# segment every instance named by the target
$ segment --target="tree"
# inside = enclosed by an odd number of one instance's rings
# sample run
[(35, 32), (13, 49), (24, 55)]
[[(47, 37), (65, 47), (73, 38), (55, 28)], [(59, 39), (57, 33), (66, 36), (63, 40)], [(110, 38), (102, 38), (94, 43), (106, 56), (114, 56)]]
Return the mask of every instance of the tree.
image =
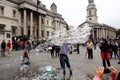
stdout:
[(120, 35), (120, 29), (117, 29), (116, 34), (119, 35)]
[(69, 26), (67, 24), (66, 29), (67, 30), (69, 30)]
[(120, 37), (120, 29), (117, 29), (116, 34), (116, 36)]

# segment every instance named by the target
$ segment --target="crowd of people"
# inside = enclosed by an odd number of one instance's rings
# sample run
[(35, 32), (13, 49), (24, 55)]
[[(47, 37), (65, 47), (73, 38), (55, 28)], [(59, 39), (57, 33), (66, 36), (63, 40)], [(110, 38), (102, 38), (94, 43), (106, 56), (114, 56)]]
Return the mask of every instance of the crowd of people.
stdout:
[[(118, 40), (119, 41), (113, 40), (114, 41), (110, 40), (107, 40), (103, 38), (98, 42), (96, 40), (94, 41), (93, 41), (89, 39), (88, 40), (85, 45), (86, 47), (87, 52), (88, 56), (89, 57), (87, 58), (92, 60), (94, 57), (93, 53), (93, 49), (96, 49), (96, 45), (99, 45), (99, 49), (102, 51), (100, 51), (101, 55), (101, 58), (103, 66), (98, 68), (97, 70), (95, 67), (96, 74), (93, 80), (101, 80), (102, 77), (104, 73), (111, 73), (111, 76), (112, 80), (119, 80), (120, 78), (116, 78), (118, 77), (117, 76), (119, 77), (120, 73), (118, 72), (117, 71), (114, 67), (111, 66), (110, 59), (112, 59), (113, 58), (113, 54), (114, 54), (114, 59), (118, 59), (118, 64), (120, 64), (120, 41)], [(80, 44), (74, 44), (74, 45), (66, 43), (64, 43), (60, 45), (56, 45), (52, 44), (48, 46), (48, 48), (51, 54), (51, 58), (55, 57), (59, 57), (61, 67), (63, 70), (63, 74), (65, 78), (66, 73), (65, 68), (65, 64), (66, 64), (69, 70), (69, 75), (72, 76), (73, 74), (72, 72), (70, 63), (69, 58), (67, 55), (68, 51), (71, 54), (73, 50), (72, 46), (74, 46), (76, 49), (77, 54), (80, 54), (80, 52), (79, 48)], [(1, 44), (1, 56), (4, 57), (6, 56), (6, 52), (8, 56), (12, 56), (11, 51), (9, 50), (13, 49), (17, 50), (20, 49), (24, 49), (22, 63), (22, 65), (29, 65), (30, 63), (30, 59), (28, 54), (32, 48), (32, 44), (29, 40), (25, 42), (23, 41), (16, 41), (13, 43), (12, 44), (10, 40), (7, 41), (9, 42), (5, 42), (5, 40), (3, 40)], [(106, 64), (107, 62), (107, 66)]]
[(27, 48), (29, 53), (30, 51), (31, 50), (33, 45), (32, 44), (29, 40), (25, 41), (20, 41), (16, 40), (13, 42), (12, 43), (9, 39), (6, 43), (4, 39), (0, 45), (1, 45), (1, 56), (4, 57), (7, 55), (8, 56), (12, 56), (11, 50), (17, 50), (15, 51), (20, 50), (22, 49), (23, 51), (26, 47), (26, 43), (27, 44)]

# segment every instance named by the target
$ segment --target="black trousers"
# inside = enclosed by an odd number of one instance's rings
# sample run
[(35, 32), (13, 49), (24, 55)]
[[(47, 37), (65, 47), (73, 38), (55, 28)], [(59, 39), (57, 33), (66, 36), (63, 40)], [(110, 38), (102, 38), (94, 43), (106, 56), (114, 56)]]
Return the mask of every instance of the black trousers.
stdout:
[(109, 68), (109, 66), (111, 66), (109, 59), (105, 60), (102, 60), (103, 64), (103, 67), (106, 68), (106, 61)]
[(52, 50), (50, 50), (51, 56), (53, 59), (54, 55), (54, 51)]
[(91, 49), (87, 49), (88, 51), (88, 59), (93, 59), (93, 50)]

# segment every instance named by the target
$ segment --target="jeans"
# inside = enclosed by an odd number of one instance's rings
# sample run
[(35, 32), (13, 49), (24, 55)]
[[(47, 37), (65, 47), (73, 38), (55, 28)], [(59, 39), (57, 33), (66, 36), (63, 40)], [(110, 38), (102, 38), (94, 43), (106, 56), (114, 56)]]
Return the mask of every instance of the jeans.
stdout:
[(60, 64), (62, 69), (65, 69), (65, 63), (69, 69), (70, 68), (71, 68), (68, 56), (64, 54), (60, 54)]

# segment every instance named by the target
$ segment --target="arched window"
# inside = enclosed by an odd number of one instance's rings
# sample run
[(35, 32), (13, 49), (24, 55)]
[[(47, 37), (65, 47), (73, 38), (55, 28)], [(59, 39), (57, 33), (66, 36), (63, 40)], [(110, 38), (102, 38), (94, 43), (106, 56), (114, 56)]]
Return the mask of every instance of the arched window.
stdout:
[(89, 12), (89, 16), (91, 16), (91, 9)]

